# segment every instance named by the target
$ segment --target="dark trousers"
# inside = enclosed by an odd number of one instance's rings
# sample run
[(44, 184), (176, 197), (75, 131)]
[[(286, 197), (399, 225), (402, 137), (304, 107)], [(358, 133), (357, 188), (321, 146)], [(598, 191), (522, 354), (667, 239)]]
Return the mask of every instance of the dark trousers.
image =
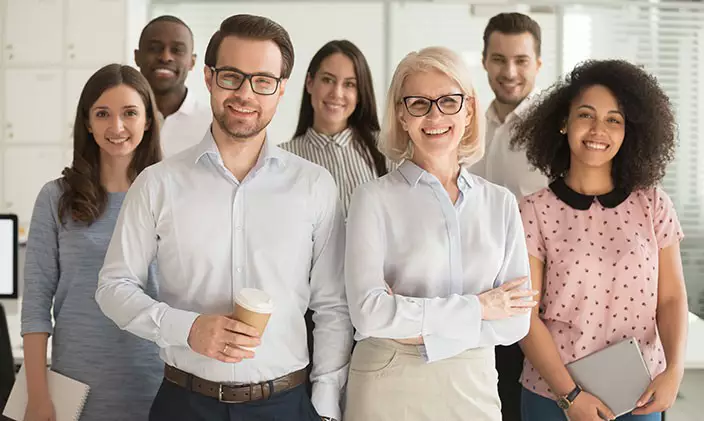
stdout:
[(229, 404), (185, 389), (168, 381), (164, 380), (153, 402), (149, 416), (149, 421), (320, 421), (320, 417), (315, 410), (302, 385), (287, 391), (272, 395), (269, 399), (242, 403)]
[(503, 421), (521, 421), (521, 402), (522, 386), (519, 382), (523, 366), (524, 356), (520, 347), (518, 344), (507, 346), (495, 346), (496, 368), (498, 372), (498, 389), (499, 395), (502, 405), (502, 417)]
[(309, 356), (308, 374), (308, 378), (305, 384), (307, 394), (310, 398), (312, 395), (312, 385), (310, 381), (310, 372), (312, 368), (313, 364), (314, 343), (313, 332), (315, 325), (312, 317), (314, 313), (310, 308), (305, 315), (305, 319), (307, 331), (307, 337)]

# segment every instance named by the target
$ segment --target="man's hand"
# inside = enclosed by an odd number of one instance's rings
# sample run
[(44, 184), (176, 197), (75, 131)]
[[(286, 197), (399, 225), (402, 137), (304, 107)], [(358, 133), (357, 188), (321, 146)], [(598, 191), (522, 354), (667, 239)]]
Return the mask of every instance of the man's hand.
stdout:
[(191, 328), (188, 338), (188, 344), (196, 353), (227, 363), (238, 363), (247, 358), (253, 358), (255, 353), (239, 348), (239, 346), (250, 347), (257, 347), (261, 342), (256, 329), (239, 321), (220, 315), (201, 315), (196, 318)]

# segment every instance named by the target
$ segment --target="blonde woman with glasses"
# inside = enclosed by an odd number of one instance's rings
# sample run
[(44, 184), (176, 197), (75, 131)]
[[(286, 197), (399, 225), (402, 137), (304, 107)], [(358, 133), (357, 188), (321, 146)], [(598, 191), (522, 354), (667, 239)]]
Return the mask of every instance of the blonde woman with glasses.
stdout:
[(466, 65), (457, 54), (445, 48), (433, 47), (406, 55), (394, 73), (379, 145), (383, 152), (400, 166), (389, 174), (359, 187), (352, 198), (348, 219), (345, 276), (350, 313), (359, 343), (354, 351), (350, 370), (345, 421), (446, 420), (500, 421), (501, 416), (494, 359), (494, 345), (512, 345), (527, 334), (534, 292), (528, 289), (529, 264), (522, 226), (515, 197), (508, 191), (466, 171), (465, 167), (479, 160), (483, 153), (483, 121)]

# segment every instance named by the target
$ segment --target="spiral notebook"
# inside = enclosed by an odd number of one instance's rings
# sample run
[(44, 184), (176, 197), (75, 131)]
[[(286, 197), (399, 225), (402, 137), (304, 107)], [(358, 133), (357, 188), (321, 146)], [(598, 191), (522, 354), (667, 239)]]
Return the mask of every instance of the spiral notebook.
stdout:
[[(80, 382), (50, 370), (47, 371), (49, 391), (53, 402), (56, 415), (56, 421), (77, 421), (82, 411), (84, 404), (89, 392), (89, 386)], [(27, 404), (27, 388), (24, 364), (17, 375), (15, 383), (8, 400), (3, 415), (15, 421), (23, 421)]]

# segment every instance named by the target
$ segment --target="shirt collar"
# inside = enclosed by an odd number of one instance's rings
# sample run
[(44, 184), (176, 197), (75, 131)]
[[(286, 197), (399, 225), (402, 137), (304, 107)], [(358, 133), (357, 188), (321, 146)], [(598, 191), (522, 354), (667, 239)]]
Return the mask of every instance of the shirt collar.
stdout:
[(591, 206), (595, 199), (603, 206), (607, 208), (615, 208), (625, 201), (630, 194), (625, 189), (617, 188), (608, 193), (600, 195), (585, 195), (575, 191), (566, 184), (564, 178), (560, 178), (551, 183), (549, 187), (554, 194), (562, 201), (572, 208), (579, 210), (588, 210)]
[[(285, 165), (285, 154), (283, 150), (271, 142), (267, 135), (254, 168), (256, 169), (262, 167), (268, 163), (273, 163), (281, 166)], [(195, 150), (195, 163), (197, 163), (205, 156), (211, 156), (221, 163), (222, 163), (222, 158), (211, 131), (209, 129), (204, 136), (203, 140), (198, 145)]]
[(316, 131), (311, 127), (309, 127), (306, 132), (305, 136), (313, 145), (319, 148), (323, 148), (332, 143), (333, 143), (341, 147), (345, 147), (349, 145), (351, 139), (354, 131), (349, 127), (338, 133), (331, 136), (322, 134)]
[[(409, 185), (415, 187), (423, 178), (428, 184), (433, 183), (439, 183), (439, 181), (431, 174), (421, 168), (410, 160), (406, 160), (399, 166), (398, 170)], [(457, 180), (459, 189), (464, 192), (468, 189), (473, 187), (473, 182), (472, 178), (467, 170), (464, 166), (460, 165), (460, 172)]]
[[(177, 111), (173, 115), (178, 114), (190, 115), (197, 109), (196, 105), (197, 103), (195, 95), (191, 94), (190, 90), (186, 89), (186, 95), (181, 105)], [(163, 125), (166, 119), (160, 110), (156, 109), (156, 114), (157, 118), (161, 125)]]
[[(535, 88), (524, 100), (520, 102), (518, 106), (506, 116), (504, 123), (508, 122), (516, 118), (523, 119), (526, 115), (532, 103), (537, 97)], [(493, 123), (497, 125), (501, 125), (502, 124), (499, 119), (495, 109), (496, 98), (490, 104), (486, 112), (486, 118)]]
[(186, 87), (186, 95), (181, 105), (175, 113), (181, 113), (186, 115), (190, 115), (195, 111), (196, 107), (196, 98), (194, 94)]

